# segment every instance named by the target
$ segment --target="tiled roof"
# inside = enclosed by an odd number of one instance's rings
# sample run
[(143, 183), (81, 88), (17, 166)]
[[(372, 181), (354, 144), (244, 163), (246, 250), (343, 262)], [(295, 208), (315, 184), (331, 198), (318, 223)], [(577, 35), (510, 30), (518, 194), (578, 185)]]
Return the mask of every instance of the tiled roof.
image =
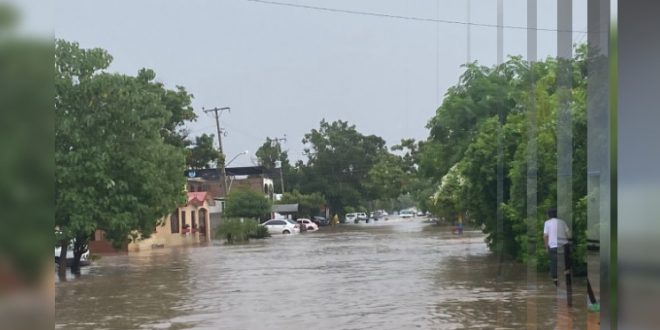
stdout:
[(208, 192), (188, 192), (187, 195), (188, 199), (187, 203), (188, 205), (193, 204), (202, 204), (206, 201), (208, 196)]

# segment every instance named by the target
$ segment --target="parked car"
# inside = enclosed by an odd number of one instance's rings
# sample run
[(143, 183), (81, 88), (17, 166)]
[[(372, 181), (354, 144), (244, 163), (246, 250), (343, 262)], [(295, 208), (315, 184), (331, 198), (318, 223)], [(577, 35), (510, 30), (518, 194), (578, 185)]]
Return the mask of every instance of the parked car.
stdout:
[(347, 213), (345, 216), (345, 223), (350, 223), (352, 222), (357, 223), (358, 219), (358, 214), (356, 213)]
[(296, 222), (292, 220), (286, 219), (271, 219), (261, 224), (268, 229), (269, 233), (274, 234), (291, 234), (300, 233), (300, 225)]
[(327, 218), (320, 216), (314, 216), (312, 219), (313, 222), (320, 226), (326, 226), (330, 224), (330, 222)]
[(420, 211), (418, 211), (417, 214), (417, 216), (424, 216), (425, 215), (424, 212)]
[(403, 210), (405, 211), (402, 211), (398, 214), (403, 218), (411, 218), (415, 216), (415, 213), (413, 211), (407, 210)]
[(367, 221), (369, 219), (367, 215), (365, 214), (367, 213), (362, 212), (358, 212), (357, 215), (358, 220), (361, 221)]
[(301, 218), (297, 219), (297, 221), (301, 226), (301, 228), (305, 228), (308, 231), (315, 231), (319, 229), (319, 226), (311, 220), (306, 218)]

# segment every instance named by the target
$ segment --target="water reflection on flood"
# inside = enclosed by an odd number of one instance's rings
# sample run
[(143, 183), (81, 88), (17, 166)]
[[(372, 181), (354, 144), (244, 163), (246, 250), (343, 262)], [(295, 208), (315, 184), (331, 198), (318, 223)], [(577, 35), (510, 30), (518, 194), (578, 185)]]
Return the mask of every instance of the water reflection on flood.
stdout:
[[(376, 224), (352, 225), (294, 236), (278, 237), (237, 246), (214, 245), (203, 247), (157, 250), (137, 255), (102, 258), (80, 278), (57, 284), (56, 309), (57, 328), (78, 329), (400, 329), (528, 328), (527, 319), (536, 320), (538, 329), (561, 328), (585, 328), (585, 284), (583, 279), (575, 279), (574, 307), (568, 310), (545, 275), (538, 273), (538, 285), (528, 285), (526, 266), (506, 260), (498, 278), (497, 258), (489, 253), (479, 232), (466, 231), (463, 237), (452, 235), (447, 228), (426, 225), (418, 221), (386, 222)], [(534, 305), (537, 311), (529, 316), (527, 307)]]

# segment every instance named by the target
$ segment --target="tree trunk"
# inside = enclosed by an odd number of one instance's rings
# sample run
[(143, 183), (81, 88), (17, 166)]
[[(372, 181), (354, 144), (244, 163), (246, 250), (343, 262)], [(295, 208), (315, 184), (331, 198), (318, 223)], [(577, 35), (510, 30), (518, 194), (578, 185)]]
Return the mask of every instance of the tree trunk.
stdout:
[(73, 254), (74, 254), (71, 266), (71, 270), (73, 274), (80, 274), (80, 260), (82, 256), (87, 250), (87, 240), (81, 237), (77, 237), (74, 242), (74, 247)]
[(61, 279), (65, 280), (66, 278), (67, 259), (68, 241), (63, 239), (60, 243), (61, 251), (60, 250), (59, 263), (58, 274), (60, 278)]

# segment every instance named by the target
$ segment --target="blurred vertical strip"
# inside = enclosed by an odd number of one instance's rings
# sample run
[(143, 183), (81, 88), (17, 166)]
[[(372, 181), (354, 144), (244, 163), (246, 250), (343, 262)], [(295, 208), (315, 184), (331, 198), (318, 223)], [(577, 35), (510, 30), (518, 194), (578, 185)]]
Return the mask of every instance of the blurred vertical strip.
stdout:
[(0, 327), (10, 329), (40, 329), (52, 324), (54, 291), (53, 284), (53, 161), (54, 146), (53, 125), (53, 43), (42, 36), (30, 35), (20, 28), (22, 6), (1, 2), (0, 7), (0, 149), (2, 153), (0, 160), (0, 199), (2, 207), (0, 218), (0, 306)]
[[(538, 236), (537, 227), (538, 199), (538, 145), (537, 141), (538, 131), (538, 121), (535, 90), (536, 86), (533, 67), (537, 59), (538, 47), (537, 14), (538, 16), (537, 0), (527, 0), (527, 52), (526, 56), (529, 67), (529, 80), (530, 84), (529, 89), (528, 111), (527, 154), (526, 202), (528, 249), (528, 256), (535, 256), (537, 253), (537, 242), (534, 238)], [(527, 289), (530, 293), (527, 298), (527, 324), (535, 326), (539, 324), (538, 309), (538, 280), (537, 259), (527, 261)]]
[(617, 2), (616, 28), (613, 32), (618, 44), (616, 57), (617, 61), (616, 110), (618, 114), (615, 128), (619, 138), (615, 147), (617, 154), (617, 205), (618, 219), (615, 245), (618, 261), (617, 305), (618, 309), (616, 324), (620, 329), (657, 329), (660, 322), (658, 305), (660, 298), (660, 109), (660, 2), (644, 0), (627, 0)]
[(611, 269), (610, 260), (610, 208), (611, 204), (610, 193), (610, 95), (609, 38), (610, 0), (600, 0), (588, 2), (588, 51), (587, 68), (588, 72), (587, 101), (587, 168), (588, 174), (587, 183), (588, 187), (587, 196), (587, 237), (592, 244), (599, 247), (599, 259), (588, 258), (588, 278), (596, 292), (596, 297), (600, 304), (602, 329), (610, 329), (610, 273)]
[[(557, 0), (557, 75), (556, 79), (557, 89), (557, 182), (557, 211), (559, 218), (564, 220), (574, 233), (573, 204), (573, 142), (573, 99), (572, 95), (573, 79), (572, 61), (573, 55), (573, 0)], [(558, 282), (566, 289), (566, 303), (572, 306), (571, 275), (570, 273)], [(563, 274), (564, 265), (559, 261), (559, 274)]]

